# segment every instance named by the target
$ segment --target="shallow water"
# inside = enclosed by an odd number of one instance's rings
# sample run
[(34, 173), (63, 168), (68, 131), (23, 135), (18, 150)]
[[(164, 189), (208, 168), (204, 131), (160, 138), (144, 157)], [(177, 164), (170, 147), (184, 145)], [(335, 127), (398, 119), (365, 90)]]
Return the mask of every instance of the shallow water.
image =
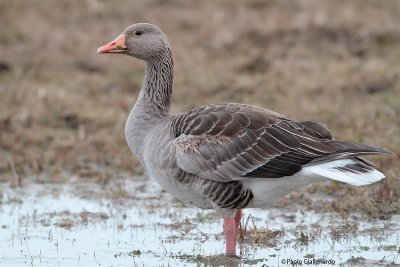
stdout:
[(241, 254), (240, 258), (227, 259), (223, 256), (224, 248), (221, 221), (212, 211), (206, 211), (186, 206), (161, 190), (154, 182), (144, 180), (134, 182), (130, 181), (111, 190), (95, 184), (61, 185), (32, 185), (19, 189), (11, 189), (4, 185), (0, 189), (0, 266), (7, 266), (224, 266), (291, 266), (295, 262), (316, 266), (307, 262), (318, 259), (324, 259), (330, 262), (318, 266), (337, 266), (351, 263), (361, 266), (400, 264), (400, 228), (398, 223), (400, 216), (393, 216), (390, 220), (364, 221), (357, 216), (345, 221), (337, 214), (318, 214), (310, 212), (304, 213), (291, 209), (245, 210), (243, 225), (250, 213), (243, 242), (237, 247)]

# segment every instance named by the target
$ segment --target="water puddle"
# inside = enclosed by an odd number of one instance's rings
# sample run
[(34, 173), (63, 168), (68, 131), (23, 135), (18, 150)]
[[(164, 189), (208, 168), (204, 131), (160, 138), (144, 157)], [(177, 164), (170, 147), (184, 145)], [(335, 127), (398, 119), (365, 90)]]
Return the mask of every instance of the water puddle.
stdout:
[(358, 214), (349, 219), (344, 220), (337, 214), (318, 214), (310, 212), (303, 213), (292, 209), (245, 210), (242, 224), (247, 226), (242, 231), (243, 239), (238, 247), (241, 253), (239, 258), (228, 259), (223, 256), (224, 248), (224, 241), (222, 233), (222, 220), (216, 217), (212, 211), (206, 211), (186, 206), (161, 190), (154, 182), (145, 180), (132, 182), (127, 180), (123, 186), (108, 188), (103, 188), (96, 184), (58, 185), (32, 185), (19, 189), (11, 189), (3, 185), (0, 189), (0, 266), (198, 266), (287, 266), (306, 265), (331, 266), (346, 265), (373, 266), (400, 263), (400, 237), (399, 214), (388, 220), (363, 221)]

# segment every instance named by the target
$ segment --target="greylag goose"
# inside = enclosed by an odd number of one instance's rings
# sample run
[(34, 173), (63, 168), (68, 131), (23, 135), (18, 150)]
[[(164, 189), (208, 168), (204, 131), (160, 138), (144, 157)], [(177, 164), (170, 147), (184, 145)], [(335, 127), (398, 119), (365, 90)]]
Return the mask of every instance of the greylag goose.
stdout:
[(130, 113), (125, 126), (126, 139), (130, 149), (150, 176), (169, 192), (183, 201), (200, 208), (213, 209), (224, 219), (223, 228), (226, 240), (226, 255), (236, 255), (236, 236), (243, 208), (265, 208), (295, 189), (312, 183), (331, 179), (357, 186), (371, 184), (384, 178), (383, 174), (374, 168), (373, 164), (359, 156), (364, 155), (391, 154), (386, 150), (378, 147), (336, 140), (325, 126), (312, 121), (295, 121), (275, 112), (259, 107), (243, 104), (215, 104), (196, 108), (187, 112), (170, 115), (170, 106), (173, 83), (173, 60), (167, 36), (156, 26), (145, 23), (139, 23), (128, 27), (113, 41), (99, 48), (96, 53), (115, 53), (128, 55), (146, 61), (144, 81), (137, 101)]

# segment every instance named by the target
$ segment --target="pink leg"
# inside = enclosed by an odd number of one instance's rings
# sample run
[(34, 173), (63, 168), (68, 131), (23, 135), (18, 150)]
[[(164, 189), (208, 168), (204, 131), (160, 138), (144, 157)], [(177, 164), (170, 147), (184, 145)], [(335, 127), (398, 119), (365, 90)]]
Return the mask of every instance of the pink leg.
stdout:
[(241, 210), (237, 210), (234, 218), (224, 218), (223, 228), (224, 230), (226, 242), (226, 254), (229, 255), (236, 255), (236, 244), (237, 234), (240, 223), (242, 216), (242, 212)]
[(235, 220), (235, 245), (236, 243), (237, 234), (240, 223), (242, 216), (242, 209), (241, 211), (240, 209), (236, 211)]
[(235, 229), (236, 229), (235, 223), (235, 219), (233, 218), (227, 217), (229, 218), (224, 218), (223, 228), (224, 230), (226, 242), (226, 254), (229, 255), (235, 255), (236, 253), (236, 233)]

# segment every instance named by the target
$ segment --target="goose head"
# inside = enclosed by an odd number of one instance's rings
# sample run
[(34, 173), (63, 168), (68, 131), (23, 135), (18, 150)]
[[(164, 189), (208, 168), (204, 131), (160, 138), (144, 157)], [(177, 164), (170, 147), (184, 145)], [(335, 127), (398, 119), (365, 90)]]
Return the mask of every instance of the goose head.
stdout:
[(157, 26), (147, 23), (138, 23), (128, 27), (117, 37), (112, 41), (105, 45), (98, 48), (97, 53), (101, 54), (110, 53), (123, 54), (147, 61), (159, 58), (169, 50), (169, 43), (167, 37)]

